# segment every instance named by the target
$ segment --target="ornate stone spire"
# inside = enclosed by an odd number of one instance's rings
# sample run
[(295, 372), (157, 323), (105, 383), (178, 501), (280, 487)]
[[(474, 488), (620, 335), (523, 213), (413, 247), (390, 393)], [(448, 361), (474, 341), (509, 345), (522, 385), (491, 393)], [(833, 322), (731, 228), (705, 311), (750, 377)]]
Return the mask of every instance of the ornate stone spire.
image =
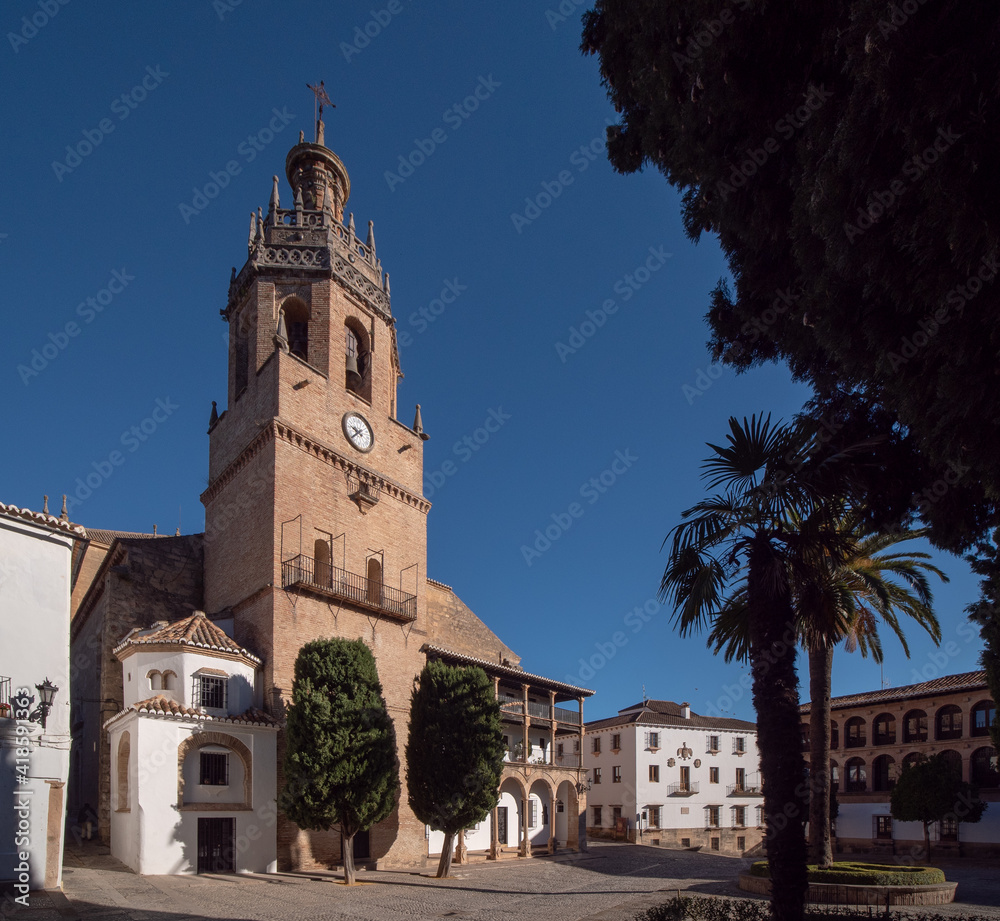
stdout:
[(301, 193), (303, 205), (306, 210), (330, 211), (338, 222), (343, 220), (344, 207), (350, 193), (350, 182), (346, 169), (341, 161), (325, 144), (325, 131), (322, 116), (322, 106), (333, 106), (325, 92), (322, 82), (317, 86), (309, 86), (316, 96), (319, 109), (316, 125), (316, 140), (312, 143), (306, 143), (301, 133), (299, 143), (289, 151), (286, 160), (286, 173), (290, 186), (297, 195)]

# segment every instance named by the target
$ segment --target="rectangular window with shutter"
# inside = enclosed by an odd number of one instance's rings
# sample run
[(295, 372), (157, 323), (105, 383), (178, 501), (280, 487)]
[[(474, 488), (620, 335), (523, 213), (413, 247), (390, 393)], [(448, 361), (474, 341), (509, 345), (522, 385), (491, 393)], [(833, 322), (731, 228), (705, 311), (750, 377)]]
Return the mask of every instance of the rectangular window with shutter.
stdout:
[(659, 770), (659, 765), (649, 765), (649, 781), (654, 783), (658, 783), (660, 779)]

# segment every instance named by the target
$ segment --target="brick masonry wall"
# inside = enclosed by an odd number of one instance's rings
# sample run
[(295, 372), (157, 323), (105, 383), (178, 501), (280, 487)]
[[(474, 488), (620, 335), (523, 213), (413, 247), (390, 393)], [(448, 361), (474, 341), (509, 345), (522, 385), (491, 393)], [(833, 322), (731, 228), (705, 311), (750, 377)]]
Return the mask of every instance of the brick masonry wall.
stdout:
[[(96, 694), (85, 694), (103, 703), (83, 705), (82, 717), (89, 723), (96, 719), (102, 728), (88, 727), (87, 738), (99, 734), (96, 757), (98, 786), (95, 798), (93, 789), (82, 789), (78, 795), (97, 809), (99, 818), (98, 829), (101, 840), (107, 843), (110, 835), (111, 757), (107, 734), (103, 729), (102, 723), (122, 707), (123, 689), (121, 665), (111, 651), (133, 627), (147, 627), (160, 620), (171, 621), (180, 619), (203, 606), (203, 545), (202, 534), (149, 540), (120, 540), (127, 551), (123, 561), (106, 572), (103, 597), (87, 616), (89, 622), (76, 630), (71, 645), (71, 662), (76, 662), (75, 654), (94, 658), (99, 680), (92, 683)], [(81, 751), (82, 758), (94, 759), (93, 751)]]
[(461, 653), (497, 662), (507, 659), (512, 666), (519, 665), (520, 657), (497, 637), (461, 600), (452, 590), (428, 581), (427, 588), (426, 628), (429, 643), (440, 645)]

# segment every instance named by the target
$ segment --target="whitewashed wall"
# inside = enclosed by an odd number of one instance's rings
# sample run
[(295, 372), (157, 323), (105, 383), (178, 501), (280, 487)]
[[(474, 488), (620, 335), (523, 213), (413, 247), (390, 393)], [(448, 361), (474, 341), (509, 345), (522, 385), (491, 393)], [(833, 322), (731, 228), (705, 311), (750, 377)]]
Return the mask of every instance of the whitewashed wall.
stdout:
[[(130, 714), (111, 725), (112, 778), (112, 803), (117, 803), (118, 776), (117, 751), (122, 732), (129, 731), (131, 739), (130, 813), (112, 812), (112, 854), (141, 874), (185, 874), (197, 871), (197, 817), (235, 817), (236, 852), (235, 867), (236, 871), (273, 872), (276, 868), (276, 787), (277, 783), (276, 732), (269, 728), (236, 726), (219, 721), (203, 722), (204, 731), (227, 733), (246, 745), (252, 756), (252, 810), (231, 812), (224, 809), (177, 811), (178, 749), (184, 740), (199, 733), (199, 724), (195, 721)], [(185, 804), (193, 800), (238, 801), (243, 799), (242, 767), (237, 754), (230, 754), (230, 786), (213, 788), (203, 797), (205, 790), (189, 778), (185, 790)]]
[[(49, 816), (49, 797), (54, 784), (62, 784), (62, 807), (58, 815), (59, 865), (53, 869), (55, 885), (61, 886), (61, 859), (64, 843), (66, 782), (68, 778), (70, 741), (69, 722), (69, 639), (72, 538), (31, 523), (0, 517), (0, 675), (10, 678), (12, 696), (18, 687), (27, 687), (37, 707), (38, 693), (35, 686), (48, 678), (58, 687), (44, 733), (37, 724), (31, 724), (28, 783), (16, 782), (16, 748), (22, 747), (14, 719), (0, 719), (0, 878), (12, 879), (20, 851), (27, 851), (31, 889), (43, 888), (47, 872), (47, 828)], [(16, 799), (30, 799), (28, 845), (15, 845), (17, 824)]]

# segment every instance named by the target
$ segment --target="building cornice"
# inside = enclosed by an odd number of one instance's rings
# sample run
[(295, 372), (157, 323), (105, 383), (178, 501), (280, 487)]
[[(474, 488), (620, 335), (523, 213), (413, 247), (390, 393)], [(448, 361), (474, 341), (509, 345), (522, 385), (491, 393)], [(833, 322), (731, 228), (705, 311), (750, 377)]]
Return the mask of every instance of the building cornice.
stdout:
[(293, 424), (278, 418), (266, 425), (237, 458), (228, 465), (201, 495), (201, 501), (206, 505), (214, 499), (268, 442), (281, 440), (345, 473), (362, 473), (367, 481), (380, 486), (382, 496), (388, 495), (426, 514), (430, 509), (431, 503), (398, 482), (382, 475), (367, 467), (350, 460), (330, 446), (307, 434)]

